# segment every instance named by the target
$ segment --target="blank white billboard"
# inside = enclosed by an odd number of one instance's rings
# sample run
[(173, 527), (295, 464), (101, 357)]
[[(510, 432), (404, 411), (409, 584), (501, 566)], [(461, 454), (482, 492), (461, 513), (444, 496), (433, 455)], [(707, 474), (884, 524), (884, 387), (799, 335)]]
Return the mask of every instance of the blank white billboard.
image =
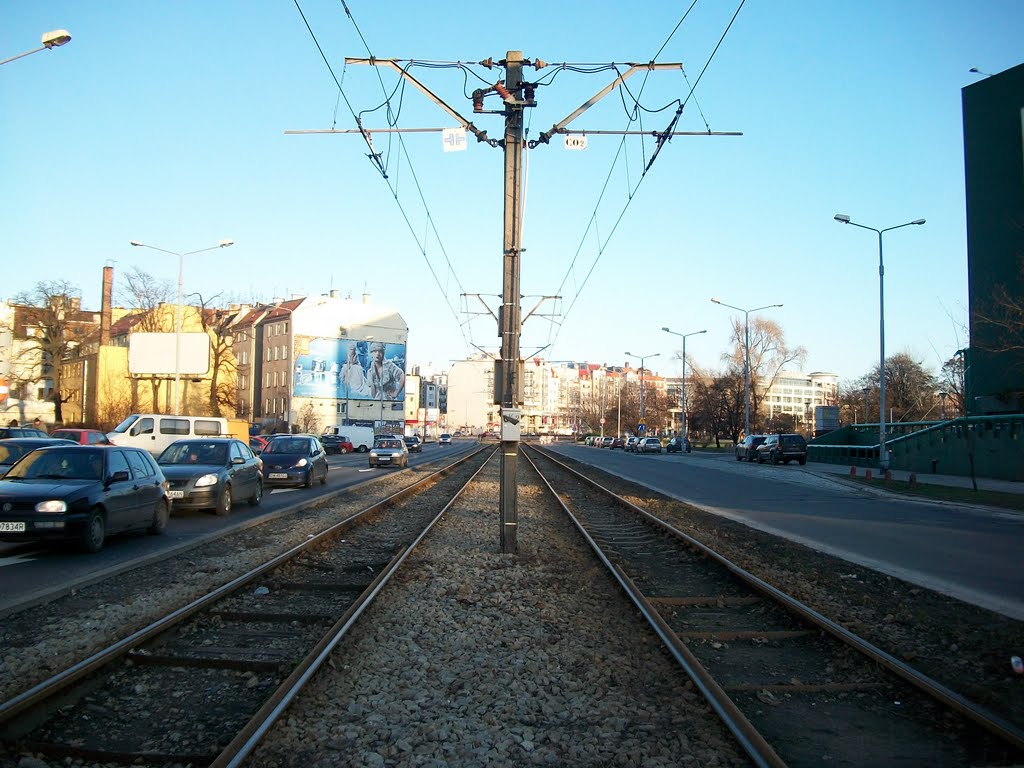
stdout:
[(149, 375), (172, 376), (177, 372), (187, 376), (204, 375), (210, 370), (210, 339), (206, 333), (194, 332), (180, 334), (180, 363), (176, 367), (176, 345), (177, 333), (150, 333), (138, 332), (130, 335), (128, 361), (129, 373), (133, 375)]

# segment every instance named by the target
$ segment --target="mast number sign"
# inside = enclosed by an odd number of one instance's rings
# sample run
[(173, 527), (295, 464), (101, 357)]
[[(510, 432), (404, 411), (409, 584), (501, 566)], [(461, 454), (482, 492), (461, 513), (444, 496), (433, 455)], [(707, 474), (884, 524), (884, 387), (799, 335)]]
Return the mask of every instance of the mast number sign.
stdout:
[(567, 150), (575, 150), (579, 151), (587, 149), (587, 139), (586, 135), (566, 135), (564, 139), (564, 145)]

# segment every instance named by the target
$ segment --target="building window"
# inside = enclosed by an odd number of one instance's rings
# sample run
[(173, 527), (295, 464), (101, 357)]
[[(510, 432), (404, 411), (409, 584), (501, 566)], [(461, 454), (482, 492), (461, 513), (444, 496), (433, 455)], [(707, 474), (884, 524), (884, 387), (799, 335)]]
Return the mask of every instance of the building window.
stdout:
[(276, 361), (278, 360), (278, 349), (275, 345), (275, 347), (273, 347), (273, 360)]
[(265, 386), (269, 388), (271, 386), (270, 381), (271, 383), (271, 376), (269, 372), (267, 372), (266, 375), (266, 382)]
[(283, 345), (281, 349), (281, 359), (284, 360), (288, 359), (288, 345)]

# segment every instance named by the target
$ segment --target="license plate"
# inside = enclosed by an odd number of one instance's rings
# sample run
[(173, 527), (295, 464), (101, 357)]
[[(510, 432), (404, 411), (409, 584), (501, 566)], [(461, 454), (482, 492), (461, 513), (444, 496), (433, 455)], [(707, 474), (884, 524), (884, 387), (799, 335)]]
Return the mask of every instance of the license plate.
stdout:
[(26, 528), (26, 522), (0, 522), (0, 532), (25, 532)]
[(287, 479), (288, 476), (287, 473), (273, 473), (273, 472), (269, 474), (269, 479)]
[(184, 491), (180, 490), (171, 490), (167, 492), (170, 499), (178, 499), (184, 497)]

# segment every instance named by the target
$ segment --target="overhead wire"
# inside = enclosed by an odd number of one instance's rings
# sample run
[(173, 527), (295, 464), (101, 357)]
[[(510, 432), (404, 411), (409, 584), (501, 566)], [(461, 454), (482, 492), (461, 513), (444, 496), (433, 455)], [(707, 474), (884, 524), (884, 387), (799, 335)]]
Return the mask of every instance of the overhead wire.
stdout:
[[(391, 152), (391, 133), (388, 134), (388, 161), (382, 159), (381, 154), (374, 150), (368, 131), (362, 127), (361, 115), (386, 106), (389, 126), (396, 127), (401, 108), (401, 97), (404, 93), (404, 79), (400, 77), (398, 85), (389, 93), (378, 69), (377, 76), (385, 98), (385, 102), (375, 108), (357, 113), (353, 108), (297, 0), (293, 1), (308, 31), (330, 72), (356, 124), (371, 150), (371, 156), (388, 186), (403, 218), (433, 278), (456, 322), (466, 346), (473, 346), (471, 338), (467, 338), (465, 329), (459, 321), (459, 314), (448, 298), (448, 294), (427, 254), (427, 235), (420, 239), (407, 212), (400, 199), (397, 178), (393, 184), (387, 172)], [(455, 281), (460, 293), (465, 293), (438, 232), (401, 133), (396, 133), (400, 150), (396, 157), (396, 166), (404, 155), (415, 187), (418, 191), (425, 215), (447, 265), (449, 274)], [(345, 1), (340, 0), (346, 15), (353, 25), (370, 58), (374, 58), (367, 42)], [(393, 109), (391, 101), (397, 92), (400, 96), (398, 109)]]
[[(691, 87), (685, 99), (674, 101), (657, 111), (661, 111), (672, 104), (679, 104), (677, 112), (668, 129), (659, 141), (655, 155), (646, 166), (643, 173), (633, 188), (627, 180), (627, 199), (603, 242), (598, 237), (597, 246), (597, 253), (583, 280), (562, 316), (562, 323), (552, 326), (553, 336), (549, 335), (549, 346), (554, 345), (560, 331), (593, 273), (645, 178), (650, 167), (664, 143), (665, 135), (672, 131), (680, 116), (684, 107), (693, 96), (695, 90), (747, 0), (741, 0), (704, 65), (697, 79)], [(557, 292), (560, 293), (570, 276), (574, 275), (575, 266), (608, 188), (611, 175), (623, 154), (622, 150), (625, 140), (624, 136), (620, 148), (612, 162), (608, 175), (595, 204), (594, 210), (567, 271)], [(695, 6), (698, 0), (694, 0), (666, 39), (652, 60), (653, 61), (662, 53)], [(634, 100), (635, 108), (640, 108), (639, 94)], [(627, 116), (632, 123), (634, 119), (627, 108)], [(623, 84), (619, 85), (628, 93)], [(643, 83), (639, 92), (642, 93)]]

